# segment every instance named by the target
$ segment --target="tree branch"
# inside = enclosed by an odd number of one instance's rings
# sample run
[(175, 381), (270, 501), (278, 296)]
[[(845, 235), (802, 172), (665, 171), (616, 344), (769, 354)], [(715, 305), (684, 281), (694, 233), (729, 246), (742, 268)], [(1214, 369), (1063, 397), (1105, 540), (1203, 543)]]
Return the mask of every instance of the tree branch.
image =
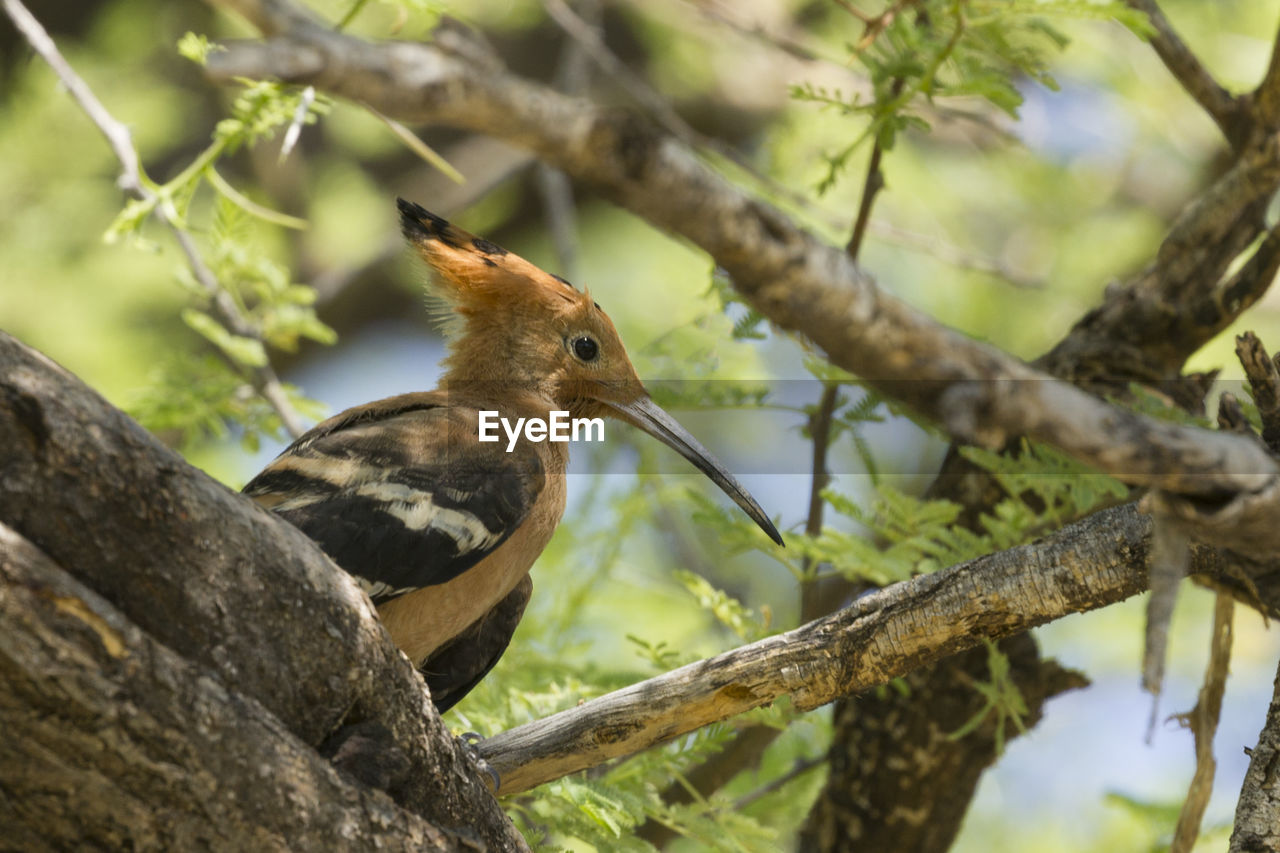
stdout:
[[(822, 493), (831, 483), (831, 475), (828, 469), (827, 459), (831, 438), (832, 421), (839, 401), (840, 384), (836, 383), (824, 383), (822, 394), (808, 420), (808, 428), (812, 445), (811, 477), (808, 506), (804, 531), (807, 536), (815, 538), (822, 533), (826, 501)], [(824, 605), (820, 580), (810, 575), (813, 565), (808, 557), (802, 563), (804, 577), (801, 582), (800, 621), (809, 621), (830, 612), (830, 607)]]
[(0, 818), (6, 828), (6, 843), (20, 847), (175, 849), (211, 846), (224, 849), (326, 849), (339, 837), (348, 850), (460, 849), (456, 841), (420, 817), (401, 809), (385, 794), (348, 781), (255, 700), (246, 699), (140, 630), (115, 608), (72, 577), (11, 528), (0, 523), (0, 715), (0, 765), (5, 768)]
[(1187, 358), (1259, 300), (1275, 280), (1280, 264), (1280, 227), (1272, 228), (1244, 266), (1228, 278), (1223, 279), (1232, 262), (1265, 230), (1265, 209), (1280, 177), (1275, 167), (1278, 150), (1269, 142), (1262, 148), (1249, 150), (1181, 213), (1159, 248), (1154, 262), (1135, 279), (1109, 289), (1103, 304), (1087, 313), (1056, 346), (1035, 361), (1033, 365), (1058, 377), (1086, 384), (1094, 382), (1136, 381), (1157, 384), (1179, 375)]
[(1261, 422), (1262, 429), (1261, 436), (1263, 442), (1275, 452), (1280, 453), (1280, 368), (1255, 334), (1247, 332), (1237, 338), (1236, 353), (1244, 369)]
[[(781, 733), (779, 728), (756, 724), (742, 728), (731, 742), (686, 774), (685, 778), (669, 785), (661, 794), (666, 803), (679, 804), (693, 802), (695, 795), (704, 797), (724, 786), (743, 770), (756, 765), (765, 751)], [(826, 501), (821, 492), (830, 484), (831, 478), (827, 465), (833, 417), (840, 399), (840, 383), (823, 383), (823, 391), (808, 419), (808, 432), (813, 445), (809, 497), (805, 528), (806, 536), (816, 537), (822, 532)], [(827, 602), (824, 585), (810, 573), (814, 568), (811, 559), (805, 558), (802, 563), (802, 578), (800, 582), (800, 622), (807, 622), (829, 613), (833, 606)], [(677, 834), (669, 827), (650, 818), (636, 831), (638, 837), (660, 847)]]
[(1263, 851), (1280, 851), (1280, 773), (1276, 770), (1280, 762), (1280, 671), (1278, 671), (1272, 700), (1257, 744), (1252, 750), (1246, 749), (1251, 758), (1235, 813), (1234, 827), (1230, 840), (1229, 853), (1259, 853)]
[(1183, 87), (1200, 105), (1220, 128), (1233, 147), (1239, 147), (1251, 127), (1240, 101), (1228, 93), (1208, 72), (1174, 30), (1155, 0), (1128, 0), (1129, 5), (1145, 13), (1155, 31), (1150, 40), (1153, 48), (1169, 70)]
[[(850, 238), (845, 248), (848, 255), (857, 262), (870, 218), (870, 213), (876, 196), (884, 186), (884, 178), (881, 170), (882, 148), (878, 138), (873, 144), (859, 207)], [(900, 80), (895, 80), (894, 89), (900, 89)]]
[(1264, 128), (1274, 128), (1280, 124), (1280, 31), (1278, 31), (1273, 45), (1268, 68), (1257, 89), (1253, 92), (1254, 112), (1255, 121)]
[[(316, 745), (340, 723), (371, 721), (384, 725), (411, 768), (389, 792), (398, 804), (441, 825), (472, 827), (494, 849), (524, 849), (431, 707), (420, 680), (377, 623), (367, 599), (300, 532), (207, 479), (55, 365), (0, 333), (0, 445), (7, 486), (0, 494), (0, 520), (110, 600), (142, 630), (211, 673), (227, 688), (259, 701), (305, 743)], [(873, 686), (989, 637), (1006, 636), (1070, 613), (1104, 606), (1143, 589), (1151, 522), (1129, 506), (1097, 514), (1046, 539), (885, 589), (826, 619), (629, 688), (481, 743), (480, 751), (501, 772), (504, 794), (622, 755), (789, 694), (798, 709), (813, 708), (847, 692)], [(1197, 547), (1192, 559), (1196, 570), (1227, 575), (1217, 551)]]
[[(1052, 379), (1006, 354), (943, 327), (880, 290), (840, 249), (822, 243), (777, 211), (753, 199), (709, 169), (678, 140), (628, 116), (573, 100), (504, 72), (493, 57), (455, 30), (441, 33), (434, 45), (393, 42), (370, 44), (332, 32), (304, 18), (283, 0), (237, 0), (221, 4), (250, 9), (250, 19), (266, 19), (271, 33), (286, 21), (288, 33), (264, 43), (235, 43), (209, 57), (209, 74), (224, 81), (236, 76), (277, 77), (371, 104), (402, 119), (440, 122), (494, 135), (523, 146), (641, 215), (694, 241), (723, 265), (747, 300), (776, 324), (809, 337), (835, 363), (944, 426), (959, 440), (996, 447), (1017, 434), (1040, 439), (1122, 479), (1208, 502), (1239, 521), (1273, 516), (1280, 504), (1280, 470), (1267, 453), (1247, 438), (1161, 423), (1109, 405), (1080, 390)], [(1280, 181), (1280, 139), (1272, 138), (1240, 167), (1262, 186)], [(1220, 527), (1221, 512), (1197, 518), (1204, 504), (1186, 504), (1185, 516), (1196, 527)], [(1259, 524), (1258, 554), (1280, 545), (1280, 528)]]
[(411, 769), (389, 792), (398, 804), (442, 826), (472, 827), (496, 851), (526, 847), (434, 710), (420, 677), (388, 638), (366, 596), (301, 532), (200, 473), (64, 370), (0, 332), (0, 464), (6, 486), (0, 492), (0, 519), (124, 613), (134, 624), (177, 653), (206, 668), (229, 689), (258, 701), (304, 742), (317, 747), (340, 726), (364, 722), (380, 724)]
[[(900, 583), (864, 597), (846, 609), (793, 630), (684, 667), (484, 740), (478, 750), (502, 776), (501, 794), (511, 794), (642, 749), (789, 695), (795, 708), (808, 710), (853, 692), (876, 686), (989, 638), (1007, 637), (1068, 614), (1109, 605), (1145, 589), (1151, 521), (1129, 505), (1095, 514), (1043, 540)], [(1200, 548), (1193, 553), (1194, 570), (1222, 573), (1220, 558), (1213, 550)]]

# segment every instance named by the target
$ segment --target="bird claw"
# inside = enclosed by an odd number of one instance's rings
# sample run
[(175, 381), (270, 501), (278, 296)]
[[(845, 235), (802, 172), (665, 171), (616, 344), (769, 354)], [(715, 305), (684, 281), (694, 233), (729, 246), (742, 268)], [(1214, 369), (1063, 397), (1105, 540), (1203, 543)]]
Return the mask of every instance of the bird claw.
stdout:
[(501, 785), (501, 777), (494, 767), (481, 755), (476, 747), (485, 739), (479, 733), (469, 731), (457, 735), (457, 739), (474, 766), (476, 770), (486, 775), (487, 779), (492, 783), (490, 788), (491, 792), (497, 792)]

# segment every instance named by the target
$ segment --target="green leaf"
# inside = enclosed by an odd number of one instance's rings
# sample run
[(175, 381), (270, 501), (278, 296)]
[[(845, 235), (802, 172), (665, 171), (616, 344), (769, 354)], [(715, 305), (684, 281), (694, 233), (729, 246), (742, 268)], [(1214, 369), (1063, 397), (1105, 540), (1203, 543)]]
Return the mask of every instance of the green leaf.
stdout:
[(751, 610), (743, 606), (740, 601), (714, 586), (701, 576), (687, 570), (676, 570), (672, 574), (698, 601), (701, 606), (711, 612), (719, 622), (729, 628), (740, 638), (745, 641), (752, 641), (767, 635), (767, 627), (759, 617)]
[(242, 194), (223, 179), (212, 165), (204, 173), (205, 180), (225, 198), (249, 214), (269, 223), (296, 230), (304, 230), (309, 226), (306, 220), (279, 212), (258, 204)]
[(249, 367), (261, 367), (268, 364), (268, 358), (262, 342), (252, 338), (236, 335), (229, 331), (211, 316), (195, 309), (188, 308), (181, 311), (181, 317), (186, 324), (220, 349), (236, 363)]
[(212, 51), (224, 51), (226, 47), (210, 42), (206, 35), (198, 35), (188, 30), (177, 43), (177, 51), (181, 56), (202, 66), (206, 65), (208, 56)]
[(153, 198), (148, 200), (136, 199), (128, 201), (102, 236), (105, 243), (114, 244), (123, 236), (137, 233), (145, 220), (154, 209), (157, 199)]

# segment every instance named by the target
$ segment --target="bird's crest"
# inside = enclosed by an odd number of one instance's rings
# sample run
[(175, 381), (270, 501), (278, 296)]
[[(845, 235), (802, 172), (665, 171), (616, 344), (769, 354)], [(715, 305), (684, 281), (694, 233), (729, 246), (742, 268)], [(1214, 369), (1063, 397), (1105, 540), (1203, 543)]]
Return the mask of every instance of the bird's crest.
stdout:
[(564, 279), (546, 272), (515, 254), (489, 241), (465, 231), (414, 203), (397, 198), (403, 234), (434, 272), (427, 292), (433, 304), (432, 310), (448, 337), (456, 338), (463, 330), (466, 317), (501, 315), (521, 305), (551, 305), (576, 302), (586, 297)]

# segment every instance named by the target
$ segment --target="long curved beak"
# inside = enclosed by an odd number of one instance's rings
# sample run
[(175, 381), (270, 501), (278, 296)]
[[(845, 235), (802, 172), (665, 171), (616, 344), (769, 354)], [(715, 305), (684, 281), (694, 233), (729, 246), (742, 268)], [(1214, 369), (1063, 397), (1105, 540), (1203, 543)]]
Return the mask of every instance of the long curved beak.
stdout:
[(785, 547), (785, 543), (766, 513), (740, 483), (726, 470), (724, 466), (672, 417), (644, 394), (627, 403), (600, 400), (622, 415), (627, 420), (673, 449), (689, 461), (709, 478), (741, 507), (774, 542)]

